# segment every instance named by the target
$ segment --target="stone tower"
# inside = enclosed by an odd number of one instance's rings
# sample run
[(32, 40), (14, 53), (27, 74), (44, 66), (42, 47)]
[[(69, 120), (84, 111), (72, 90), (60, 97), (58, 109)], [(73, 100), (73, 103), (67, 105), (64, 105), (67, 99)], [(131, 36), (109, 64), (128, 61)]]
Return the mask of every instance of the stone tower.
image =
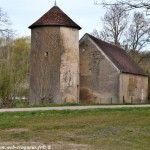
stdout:
[(81, 28), (58, 7), (54, 6), (46, 13), (39, 19), (29, 27), (31, 30), (31, 42), (30, 65), (30, 103), (63, 103), (67, 102), (78, 103), (79, 101), (79, 31)]

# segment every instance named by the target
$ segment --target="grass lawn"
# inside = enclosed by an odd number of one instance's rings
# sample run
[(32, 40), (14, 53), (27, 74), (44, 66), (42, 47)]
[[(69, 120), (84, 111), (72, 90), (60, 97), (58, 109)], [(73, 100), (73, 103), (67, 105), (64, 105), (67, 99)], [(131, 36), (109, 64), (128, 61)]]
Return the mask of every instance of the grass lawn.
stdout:
[(26, 142), (38, 142), (46, 144), (52, 143), (63, 142), (86, 145), (90, 146), (89, 150), (91, 149), (98, 150), (150, 150), (150, 108), (125, 108), (123, 109), (97, 109), (83, 110), (79, 110), (71, 111), (73, 110), (53, 111), (46, 111), (11, 113), (0, 113), (0, 143), (7, 142), (17, 142), (21, 143), (25, 141)]
[(14, 107), (19, 108), (23, 108), (38, 107), (52, 107), (67, 106), (90, 106), (94, 105), (92, 106), (97, 105), (101, 106), (104, 105), (133, 105), (146, 104), (150, 104), (150, 103), (149, 99), (146, 103), (131, 103), (117, 104), (113, 103), (115, 104), (106, 104), (100, 103), (102, 104), (98, 103), (71, 103), (57, 104), (52, 103), (46, 104), (36, 104), (28, 105), (30, 104), (25, 104), (20, 100), (21, 101), (16, 101), (16, 106)]

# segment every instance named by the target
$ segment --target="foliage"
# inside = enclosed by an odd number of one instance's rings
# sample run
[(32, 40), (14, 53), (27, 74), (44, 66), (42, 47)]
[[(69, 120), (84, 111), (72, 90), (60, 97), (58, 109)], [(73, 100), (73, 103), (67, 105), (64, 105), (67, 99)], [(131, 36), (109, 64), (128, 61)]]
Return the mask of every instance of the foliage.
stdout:
[(0, 63), (0, 73), (1, 71), (0, 76), (0, 103), (1, 103), (0, 107), (3, 106), (7, 105), (8, 102), (11, 108), (12, 104), (11, 106), (12, 102), (12, 97), (11, 99), (12, 89), (11, 74), (10, 70), (6, 63), (7, 62), (2, 62), (4, 63)]
[(15, 39), (13, 42), (10, 48), (10, 55), (11, 55), (9, 60), (11, 69), (12, 76), (13, 78), (14, 98), (17, 96), (21, 97), (23, 96), (27, 96), (28, 85), (27, 81), (28, 77), (29, 58), (30, 42), (30, 38), (28, 37), (21, 37), (23, 38)]
[[(28, 37), (24, 37), (16, 39), (15, 39), (5, 43), (6, 44), (2, 44), (0, 48), (1, 55), (0, 60), (0, 73), (1, 71), (0, 78), (1, 76), (0, 81), (1, 93), (0, 93), (2, 104), (5, 100), (5, 104), (10, 103), (11, 103), (10, 100), (13, 100), (14, 102), (17, 97), (19, 98), (24, 97), (28, 97), (28, 76), (29, 58), (30, 42), (30, 38)], [(10, 106), (5, 106), (8, 107)]]
[(150, 101), (150, 74), (148, 77), (148, 98)]

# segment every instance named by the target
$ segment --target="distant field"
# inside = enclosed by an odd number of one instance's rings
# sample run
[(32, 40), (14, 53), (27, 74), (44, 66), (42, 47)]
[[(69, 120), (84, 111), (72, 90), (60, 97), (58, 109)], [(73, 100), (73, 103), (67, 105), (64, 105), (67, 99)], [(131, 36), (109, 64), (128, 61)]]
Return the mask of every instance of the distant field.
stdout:
[(31, 112), (9, 113), (0, 113), (0, 145), (7, 144), (20, 144), (18, 145), (29, 144), (42, 143), (47, 145), (51, 145), (57, 150), (64, 148), (65, 149), (72, 150), (71, 146), (79, 149), (92, 150), (90, 149), (99, 150), (150, 150), (150, 108), (125, 108), (123, 109), (100, 109), (80, 110), (70, 111), (72, 110), (54, 111), (45, 111)]

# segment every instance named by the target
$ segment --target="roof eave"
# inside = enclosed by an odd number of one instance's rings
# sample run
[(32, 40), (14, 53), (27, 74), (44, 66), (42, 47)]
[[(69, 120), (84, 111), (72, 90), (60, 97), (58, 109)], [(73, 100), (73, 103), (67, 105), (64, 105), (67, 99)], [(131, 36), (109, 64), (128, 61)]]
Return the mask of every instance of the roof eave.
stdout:
[(61, 27), (61, 26), (66, 27), (67, 27), (75, 28), (79, 30), (83, 29), (79, 26), (75, 27), (76, 26), (64, 25), (56, 24), (53, 24), (49, 25), (32, 25), (28, 27), (30, 29), (42, 27), (52, 26)]
[(137, 73), (125, 71), (121, 71), (121, 73), (128, 74), (130, 74), (142, 76), (147, 76), (148, 78), (148, 74), (143, 74), (145, 73), (141, 74), (143, 73)]

